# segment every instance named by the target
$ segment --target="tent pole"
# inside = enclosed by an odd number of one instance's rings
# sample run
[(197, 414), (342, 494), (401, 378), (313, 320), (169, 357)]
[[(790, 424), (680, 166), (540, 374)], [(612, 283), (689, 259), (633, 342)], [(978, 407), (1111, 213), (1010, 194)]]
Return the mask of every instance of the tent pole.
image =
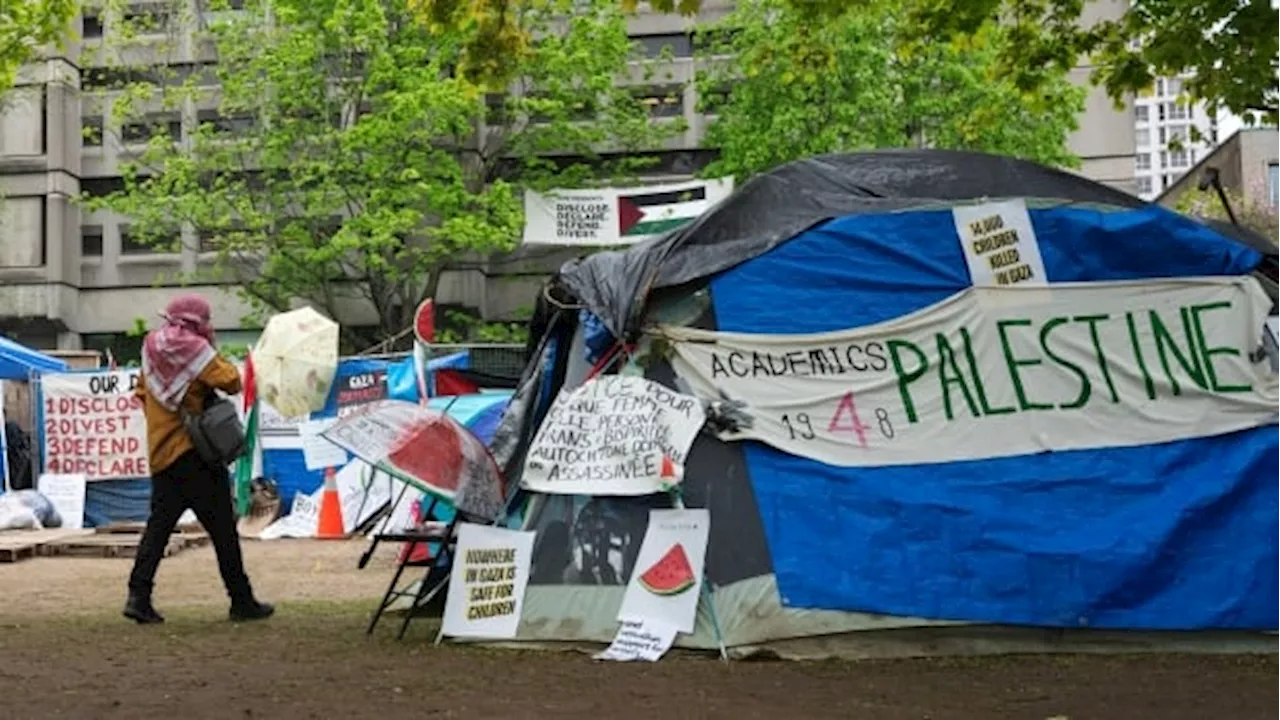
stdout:
[[(700, 594), (705, 603), (715, 639), (717, 643), (722, 662), (728, 663), (729, 659), (726, 646), (714, 602), (714, 595), (706, 570), (705, 561), (702, 576), (702, 590)], [(680, 491), (677, 486), (670, 486), (669, 495), (675, 509), (686, 509)], [(710, 540), (708, 532), (708, 545)]]

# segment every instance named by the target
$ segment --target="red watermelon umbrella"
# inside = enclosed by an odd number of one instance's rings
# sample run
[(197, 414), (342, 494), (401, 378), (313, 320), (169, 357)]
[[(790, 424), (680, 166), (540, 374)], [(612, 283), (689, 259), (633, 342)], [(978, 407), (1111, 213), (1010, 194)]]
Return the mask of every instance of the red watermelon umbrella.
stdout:
[(461, 512), (478, 518), (495, 519), (503, 509), (505, 491), (501, 472), (485, 445), (465, 427), (449, 416), (414, 403), (397, 400), (385, 400), (367, 405), (356, 412), (340, 419), (323, 433), (324, 437), (366, 461), (419, 489), (448, 502)]

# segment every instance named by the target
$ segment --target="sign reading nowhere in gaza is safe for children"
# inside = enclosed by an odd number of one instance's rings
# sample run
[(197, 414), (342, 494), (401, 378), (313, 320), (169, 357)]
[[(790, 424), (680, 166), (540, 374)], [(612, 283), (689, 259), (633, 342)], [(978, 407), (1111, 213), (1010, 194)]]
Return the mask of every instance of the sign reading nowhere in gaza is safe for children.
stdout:
[(1164, 280), (1053, 284), (1052, 291), (1036, 286), (973, 287), (910, 315), (859, 329), (807, 335), (740, 334), (666, 327), (661, 330), (674, 344), (673, 367), (701, 395), (741, 403), (742, 422), (720, 435), (725, 440), (755, 439), (792, 454), (839, 466), (886, 466), (1012, 456), (1048, 451), (1144, 445), (1227, 433), (1276, 423), (1277, 379), (1259, 345), (1271, 300), (1251, 277), (1208, 277)]
[(1045, 269), (1038, 242), (1025, 202), (1018, 200), (954, 207), (953, 216), (973, 285), (978, 287), (1024, 284), (1045, 285), (1047, 281)]
[(451, 572), (441, 633), (446, 636), (494, 639), (514, 638), (517, 632), (525, 590), (527, 586), (535, 533), (460, 522), (455, 557)]
[(60, 474), (82, 474), (90, 481), (149, 477), (147, 438), (141, 399), (133, 393), (141, 375), (135, 370), (42, 375), (40, 383), (42, 410), (43, 459), (45, 472)]
[(597, 378), (568, 393), (562, 393), (553, 404), (535, 438), (528, 454), (521, 484), (536, 492), (593, 495), (642, 495), (661, 491), (664, 486), (677, 484), (683, 476), (683, 466), (689, 450), (705, 419), (701, 401), (640, 377), (608, 376)]

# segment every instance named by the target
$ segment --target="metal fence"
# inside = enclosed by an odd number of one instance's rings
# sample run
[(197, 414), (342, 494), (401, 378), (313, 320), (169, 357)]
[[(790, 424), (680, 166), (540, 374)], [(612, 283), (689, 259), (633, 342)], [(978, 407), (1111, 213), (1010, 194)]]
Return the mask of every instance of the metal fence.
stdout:
[[(475, 372), (502, 377), (519, 378), (524, 368), (525, 345), (521, 344), (486, 344), (472, 343), (468, 344), (433, 344), (426, 347), (428, 360), (466, 351), (470, 351), (471, 369)], [(369, 359), (401, 360), (412, 353), (406, 352), (362, 355), (358, 358)]]

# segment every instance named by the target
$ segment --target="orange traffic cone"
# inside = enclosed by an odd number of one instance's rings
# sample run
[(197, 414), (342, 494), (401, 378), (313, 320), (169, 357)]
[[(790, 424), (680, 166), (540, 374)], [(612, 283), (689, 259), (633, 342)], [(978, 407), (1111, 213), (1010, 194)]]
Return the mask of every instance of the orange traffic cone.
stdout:
[(335, 472), (333, 467), (325, 468), (325, 480), (316, 533), (316, 539), (345, 539), (341, 506), (336, 484)]

